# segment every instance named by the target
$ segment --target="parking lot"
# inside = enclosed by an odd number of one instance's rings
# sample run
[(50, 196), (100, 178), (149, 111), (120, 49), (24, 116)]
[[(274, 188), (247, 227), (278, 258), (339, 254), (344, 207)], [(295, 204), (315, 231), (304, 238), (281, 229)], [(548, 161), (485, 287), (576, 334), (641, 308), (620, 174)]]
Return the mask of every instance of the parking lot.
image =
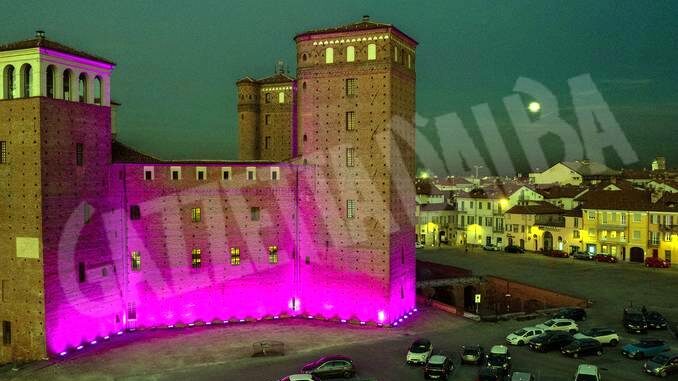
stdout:
[[(459, 366), (458, 349), (463, 344), (481, 344), (486, 348), (503, 342), (508, 333), (518, 328), (539, 323), (547, 318), (528, 321), (505, 321), (494, 323), (478, 323), (424, 307), (402, 327), (391, 329), (339, 325), (335, 323), (304, 320), (291, 320), (218, 327), (136, 333), (119, 342), (106, 344), (55, 364), (44, 363), (15, 372), (0, 373), (0, 378), (23, 380), (219, 380), (230, 379), (260, 381), (274, 380), (297, 371), (305, 363), (327, 354), (343, 354), (352, 358), (358, 370), (357, 380), (390, 381), (423, 380), (423, 369), (405, 365), (405, 356), (408, 346), (418, 337), (430, 338), (436, 351), (453, 355), (456, 369), (450, 380), (474, 380), (478, 370), (475, 366)], [(621, 344), (614, 348), (606, 348), (604, 356), (579, 359), (566, 358), (557, 352), (543, 354), (530, 352), (527, 347), (511, 347), (514, 370), (532, 371), (538, 381), (571, 380), (579, 363), (590, 363), (601, 366), (604, 380), (634, 381), (655, 379), (640, 372), (642, 362), (623, 358), (620, 353), (622, 345), (643, 336), (627, 334), (621, 330), (622, 307), (631, 303), (662, 312), (669, 318), (678, 317), (675, 293), (678, 289), (678, 272), (674, 269), (647, 269), (637, 265), (597, 263), (539, 256), (484, 252), (471, 250), (468, 254), (456, 248), (419, 250), (417, 258), (471, 269), (477, 274), (492, 274), (561, 291), (593, 300), (588, 319), (579, 326), (583, 329), (599, 326), (615, 328), (622, 337)], [(261, 340), (279, 340), (286, 344), (286, 356), (267, 358), (250, 358), (252, 344)], [(665, 331), (657, 331), (647, 335), (669, 340), (674, 350), (678, 349), (678, 342)]]

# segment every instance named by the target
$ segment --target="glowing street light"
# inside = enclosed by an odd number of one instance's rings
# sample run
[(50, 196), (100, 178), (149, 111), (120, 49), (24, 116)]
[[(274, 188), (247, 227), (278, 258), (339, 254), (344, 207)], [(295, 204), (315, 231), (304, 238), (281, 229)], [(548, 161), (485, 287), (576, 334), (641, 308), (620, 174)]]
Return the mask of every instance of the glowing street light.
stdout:
[(528, 110), (532, 113), (538, 113), (541, 109), (541, 105), (537, 102), (532, 102), (528, 104)]

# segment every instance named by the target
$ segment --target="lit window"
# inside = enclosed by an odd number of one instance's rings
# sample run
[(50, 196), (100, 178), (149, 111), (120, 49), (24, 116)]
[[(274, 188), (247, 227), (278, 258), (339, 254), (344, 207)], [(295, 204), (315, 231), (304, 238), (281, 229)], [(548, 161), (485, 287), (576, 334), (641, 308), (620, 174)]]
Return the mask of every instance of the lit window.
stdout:
[(369, 44), (368, 47), (368, 60), (376, 60), (376, 44)]
[(132, 251), (131, 256), (131, 267), (132, 271), (139, 271), (141, 266), (141, 260), (140, 253), (137, 251)]
[(154, 180), (154, 168), (150, 166), (145, 166), (144, 169), (144, 179), (150, 181), (150, 180)]
[(351, 219), (355, 218), (356, 214), (356, 200), (347, 200), (347, 218)]
[(330, 64), (333, 63), (333, 48), (329, 47), (325, 49), (325, 58), (326, 64)]
[(346, 50), (347, 59), (347, 62), (354, 62), (355, 60), (355, 47), (353, 46), (348, 46)]
[(14, 99), (15, 79), (15, 68), (11, 65), (7, 65), (4, 70), (4, 87), (5, 99)]
[(259, 221), (260, 217), (260, 208), (258, 207), (251, 207), (251, 221)]
[(71, 71), (68, 69), (63, 72), (62, 82), (63, 84), (62, 99), (67, 100), (71, 100)]
[(192, 221), (195, 222), (200, 222), (201, 220), (201, 208), (192, 208)]
[(278, 95), (278, 103), (282, 104), (285, 103), (285, 93), (283, 92), (279, 92)]
[(193, 249), (192, 252), (192, 268), (196, 269), (201, 267), (201, 249)]
[(669, 232), (665, 232), (664, 235), (664, 241), (669, 242), (671, 241), (671, 233)]
[(247, 170), (247, 179), (250, 180), (256, 180), (256, 168), (254, 167), (247, 167), (246, 172)]
[(350, 112), (346, 112), (346, 129), (347, 131), (351, 131), (355, 130), (355, 112), (353, 111), (348, 111)]
[(174, 180), (181, 180), (181, 168), (176, 166), (172, 166), (170, 167), (171, 179)]
[(410, 69), (411, 69), (412, 65), (412, 58), (411, 54), (408, 53), (407, 56), (407, 68)]
[(346, 166), (349, 167), (353, 167), (354, 165), (354, 157), (355, 155), (353, 146), (348, 148), (346, 148)]
[(78, 79), (78, 90), (79, 102), (83, 103), (87, 102), (88, 98), (88, 81), (87, 76), (85, 73), (81, 73)]
[(32, 76), (32, 68), (30, 64), (26, 64), (22, 66), (21, 75), (22, 87), (21, 85), (22, 92), (21, 96), (26, 98), (31, 96)]
[(278, 250), (277, 246), (269, 246), (268, 249), (268, 253), (269, 263), (272, 264), (277, 264), (278, 262)]
[(346, 79), (346, 95), (348, 96), (352, 96), (356, 95), (357, 89), (357, 79), (353, 78), (348, 78), (350, 79)]
[(196, 167), (196, 180), (201, 181), (206, 180), (207, 178), (207, 168), (205, 167)]
[(279, 167), (272, 167), (271, 170), (271, 180), (279, 180), (280, 177), (279, 172), (280, 172)]
[(240, 252), (239, 248), (235, 247), (232, 247), (230, 250), (230, 259), (231, 265), (240, 265)]
[(139, 205), (131, 205), (130, 208), (130, 220), (139, 220), (141, 216), (140, 215), (140, 209)]
[(398, 62), (399, 58), (399, 54), (398, 56), (399, 50), (397, 46), (394, 46), (394, 62)]
[(229, 167), (222, 167), (222, 180), (230, 180), (231, 178), (231, 168)]
[(7, 162), (7, 142), (5, 141), (0, 141), (0, 164), (6, 164)]
[(84, 160), (83, 153), (84, 155), (84, 145), (81, 143), (76, 143), (76, 165), (79, 166), (83, 166)]
[(100, 105), (101, 105), (102, 101), (102, 87), (101, 78), (97, 75), (94, 80), (94, 103)]

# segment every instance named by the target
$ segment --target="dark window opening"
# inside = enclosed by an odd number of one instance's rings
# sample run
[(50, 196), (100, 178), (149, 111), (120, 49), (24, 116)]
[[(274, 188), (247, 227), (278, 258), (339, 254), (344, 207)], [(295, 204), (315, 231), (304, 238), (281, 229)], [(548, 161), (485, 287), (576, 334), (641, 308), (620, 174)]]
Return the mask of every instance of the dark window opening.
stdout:
[(3, 321), (2, 325), (2, 329), (3, 345), (7, 346), (11, 345), (12, 341), (11, 330), (11, 322), (9, 321)]
[(251, 220), (254, 221), (259, 221), (260, 217), (260, 208), (258, 207), (252, 207), (251, 210)]
[(78, 279), (79, 283), (84, 283), (86, 280), (86, 271), (84, 262), (79, 262), (78, 267)]
[(139, 220), (141, 216), (140, 213), (140, 207), (137, 205), (131, 205), (130, 208), (130, 219), (133, 220)]
[(76, 165), (79, 166), (83, 166), (84, 162), (84, 144), (82, 143), (77, 143), (76, 146)]
[(145, 173), (145, 180), (153, 180), (153, 172), (150, 170), (146, 170)]

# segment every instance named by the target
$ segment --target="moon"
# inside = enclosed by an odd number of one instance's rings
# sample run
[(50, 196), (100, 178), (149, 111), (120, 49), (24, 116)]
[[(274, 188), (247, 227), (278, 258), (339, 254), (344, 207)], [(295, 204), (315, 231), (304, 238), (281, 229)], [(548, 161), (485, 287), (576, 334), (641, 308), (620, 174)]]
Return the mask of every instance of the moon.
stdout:
[(537, 102), (530, 102), (528, 106), (528, 110), (533, 113), (536, 113), (540, 111), (541, 107), (541, 105)]

